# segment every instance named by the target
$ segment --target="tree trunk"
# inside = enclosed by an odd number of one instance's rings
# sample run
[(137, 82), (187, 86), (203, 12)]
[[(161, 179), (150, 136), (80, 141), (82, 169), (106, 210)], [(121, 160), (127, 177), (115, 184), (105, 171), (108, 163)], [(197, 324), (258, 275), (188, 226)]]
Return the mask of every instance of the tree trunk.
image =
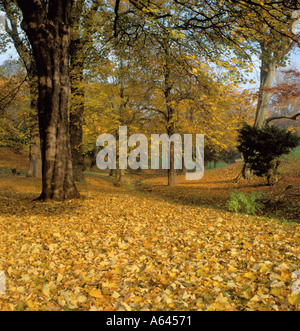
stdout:
[(69, 53), (71, 30), (71, 24), (72, 0), (51, 1), (47, 6), (42, 0), (18, 0), (18, 4), (23, 12), (23, 21), (22, 26), (28, 37), (31, 45), (36, 63), (38, 74), (39, 92), (38, 111), (42, 157), (42, 178), (43, 186), (40, 200), (50, 200), (61, 201), (67, 198), (78, 198), (79, 194), (74, 183), (71, 153), (68, 118), (68, 105), (70, 85), (69, 72)]
[[(177, 172), (175, 168), (174, 167), (174, 152), (172, 155), (172, 150), (171, 148), (170, 163), (170, 169), (168, 171), (168, 186), (174, 186), (178, 184), (177, 176)], [(174, 146), (173, 142), (172, 145)]]
[[(168, 186), (173, 186), (178, 184), (177, 177), (177, 172), (175, 166), (175, 146), (173, 142), (170, 145), (170, 168), (168, 171)], [(170, 138), (175, 132), (174, 127), (174, 123), (171, 123), (171, 125), (168, 130), (168, 134)]]
[[(42, 178), (42, 172), (41, 153), (40, 138), (39, 131), (38, 118), (37, 113), (33, 113), (31, 116), (30, 121), (30, 142), (29, 163), (29, 169), (27, 173), (28, 178), (29, 177)], [(37, 107), (35, 108), (30, 108), (33, 109), (37, 109)]]
[(261, 69), (261, 79), (259, 97), (256, 114), (255, 127), (258, 128), (262, 128), (266, 123), (268, 109), (271, 97), (272, 97), (273, 93), (271, 90), (272, 84), (276, 74), (277, 66), (277, 60), (269, 60), (264, 58), (267, 57), (263, 55)]
[(243, 168), (242, 173), (243, 178), (248, 180), (249, 179), (252, 177), (253, 173), (253, 172), (249, 166), (249, 164), (245, 164)]
[(186, 170), (184, 155), (182, 158), (182, 169), (181, 174), (185, 175), (187, 172), (187, 168)]
[[(169, 46), (167, 41), (164, 45), (164, 49), (166, 54), (166, 61), (165, 68), (164, 81), (165, 87), (164, 92), (166, 104), (168, 123), (167, 122), (168, 127), (167, 129), (169, 137), (175, 134), (175, 120), (174, 118), (175, 114), (174, 110), (172, 106), (172, 97), (171, 93), (173, 85), (171, 74), (171, 66), (170, 51)], [(170, 146), (170, 169), (168, 169), (168, 186), (173, 186), (177, 184), (177, 172), (175, 166), (175, 147), (173, 141)]]
[(123, 169), (119, 169), (118, 172), (118, 183), (122, 185), (123, 183), (124, 185), (125, 179), (125, 170)]
[(31, 104), (30, 127), (30, 140), (29, 163), (29, 168), (27, 174), (28, 177), (42, 178), (42, 168), (41, 151), (40, 136), (39, 132), (38, 111), (38, 93), (37, 74), (35, 66), (34, 58), (31, 58), (31, 64), (30, 69), (27, 69), (29, 79), (30, 91)]
[(115, 169), (111, 169), (109, 175), (109, 177), (111, 177), (115, 176), (116, 172), (116, 170)]
[(83, 137), (83, 127), (84, 105), (84, 100), (85, 94), (84, 89), (82, 85), (84, 76), (84, 64), (82, 58), (83, 55), (81, 54), (82, 48), (80, 41), (80, 39), (73, 39), (71, 43), (71, 98), (70, 121), (70, 133), (71, 141), (72, 157), (74, 180), (81, 182), (85, 180), (83, 172), (84, 166), (84, 161), (82, 145)]
[[(268, 109), (271, 98), (273, 94), (271, 89), (273, 81), (275, 77), (277, 68), (277, 63), (276, 59), (270, 60), (271, 56), (264, 47), (263, 45), (261, 46), (262, 52), (261, 68), (260, 81), (260, 86), (259, 97), (257, 106), (256, 117), (254, 127), (258, 128), (262, 128), (266, 125), (266, 121), (268, 113)], [(253, 173), (248, 164), (245, 164), (242, 173), (243, 179), (249, 179), (252, 177)]]

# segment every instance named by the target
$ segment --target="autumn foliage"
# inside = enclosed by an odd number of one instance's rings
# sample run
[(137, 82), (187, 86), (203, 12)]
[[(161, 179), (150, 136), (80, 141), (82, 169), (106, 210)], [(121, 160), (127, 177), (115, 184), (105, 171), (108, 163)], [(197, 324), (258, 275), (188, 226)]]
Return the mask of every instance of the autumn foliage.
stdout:
[[(299, 189), (300, 185), (299, 138), (300, 73), (295, 67), (288, 67), (291, 56), (300, 44), (298, 30), (299, 0), (254, 1), (101, 0), (0, 0), (0, 37), (0, 54), (13, 47), (17, 60), (6, 58), (0, 66), (0, 311), (258, 311), (298, 311), (300, 307), (299, 280)], [(119, 128), (126, 126), (128, 135), (143, 134), (149, 142), (153, 134), (182, 137), (186, 134), (205, 136), (205, 175), (201, 181), (186, 181), (187, 165), (178, 169), (175, 154), (174, 144), (170, 144), (170, 169), (153, 171), (145, 167), (136, 171), (122, 169), (121, 159), (126, 160), (126, 152), (115, 155), (117, 169), (100, 170), (96, 168), (96, 158), (104, 144), (96, 144), (97, 138), (104, 133), (112, 135), (120, 151), (121, 140)], [(270, 168), (277, 179), (267, 186), (263, 174), (270, 178)], [(201, 153), (193, 145), (194, 157)], [(167, 153), (159, 154), (159, 163)]]

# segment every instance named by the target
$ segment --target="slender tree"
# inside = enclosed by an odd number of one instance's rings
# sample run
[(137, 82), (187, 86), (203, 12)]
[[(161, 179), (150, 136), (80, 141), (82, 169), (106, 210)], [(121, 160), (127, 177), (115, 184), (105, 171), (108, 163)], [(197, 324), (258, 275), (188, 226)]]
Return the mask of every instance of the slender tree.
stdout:
[(36, 70), (35, 61), (32, 53), (27, 41), (22, 37), (19, 29), (18, 14), (18, 10), (16, 6), (16, 2), (14, 1), (1, 0), (2, 7), (6, 14), (7, 20), (6, 19), (5, 29), (12, 41), (22, 61), (27, 72), (27, 80), (30, 90), (31, 107), (30, 124), (30, 141), (29, 164), (28, 176), (32, 176), (37, 178), (41, 178), (42, 169), (41, 162), (41, 154), (39, 133), (37, 104), (38, 94), (37, 74)]
[(86, 67), (86, 63), (90, 53), (90, 50), (93, 49), (93, 40), (92, 36), (96, 29), (96, 15), (100, 5), (100, 0), (93, 0), (90, 5), (84, 0), (78, 0), (74, 2), (72, 14), (72, 29), (70, 51), (70, 69), (71, 91), (70, 124), (70, 129), (71, 145), (73, 169), (74, 179), (77, 181), (83, 181), (84, 179), (83, 170), (84, 166), (83, 149), (82, 147), (83, 137), (84, 103), (85, 96), (84, 75), (84, 71)]

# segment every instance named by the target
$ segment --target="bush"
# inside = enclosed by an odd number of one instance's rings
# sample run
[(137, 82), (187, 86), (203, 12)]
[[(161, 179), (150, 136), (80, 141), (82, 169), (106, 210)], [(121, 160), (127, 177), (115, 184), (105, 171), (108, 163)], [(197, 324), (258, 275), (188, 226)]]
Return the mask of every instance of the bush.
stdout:
[(227, 207), (230, 211), (238, 213), (254, 214), (259, 210), (261, 209), (262, 205), (261, 201), (260, 203), (260, 199), (262, 196), (262, 192), (242, 193), (244, 192), (231, 192), (230, 195), (230, 199), (227, 203)]
[(245, 163), (254, 174), (261, 177), (266, 176), (269, 182), (273, 173), (275, 180), (277, 180), (278, 168), (281, 162), (280, 157), (289, 154), (292, 148), (294, 148), (300, 145), (300, 137), (297, 135), (275, 126), (269, 126), (259, 129), (246, 124), (244, 124), (243, 128), (239, 130), (239, 135), (238, 140), (239, 144), (238, 149), (243, 155)]

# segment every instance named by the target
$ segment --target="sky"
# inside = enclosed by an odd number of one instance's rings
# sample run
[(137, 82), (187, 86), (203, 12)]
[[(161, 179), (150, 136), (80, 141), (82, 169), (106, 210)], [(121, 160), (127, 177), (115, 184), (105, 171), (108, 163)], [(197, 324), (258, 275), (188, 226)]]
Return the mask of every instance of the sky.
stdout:
[[(258, 89), (259, 88), (260, 78), (260, 65), (258, 60), (256, 60), (255, 62), (254, 60), (255, 66), (255, 68), (253, 74), (248, 78), (253, 80), (257, 83), (255, 84), (246, 83), (246, 84), (240, 87), (243, 89), (248, 89), (253, 91)], [(5, 53), (0, 53), (0, 65), (2, 65), (6, 60), (13, 59), (17, 59), (18, 55), (16, 51), (12, 45), (11, 48)], [(292, 53), (290, 59), (291, 63), (291, 67), (299, 70), (300, 72), (300, 48)]]
[[(252, 79), (258, 83), (254, 85), (248, 84), (242, 87), (244, 88), (250, 89), (248, 88), (254, 89), (259, 87), (260, 76), (260, 65), (258, 60), (254, 60), (255, 65), (255, 69), (253, 73), (248, 79)], [(2, 65), (6, 60), (13, 59), (17, 59), (18, 55), (12, 43), (6, 53), (0, 53), (0, 65)], [(300, 72), (300, 48), (297, 48), (291, 55), (290, 59), (291, 61), (291, 67), (292, 67), (299, 70)], [(0, 13), (0, 32), (3, 31), (4, 14), (1, 10)]]
[[(249, 76), (249, 79), (252, 79), (257, 83), (255, 84), (246, 83), (243, 87), (243, 88), (248, 89), (258, 89), (260, 85), (260, 62), (258, 58), (254, 59), (252, 59), (252, 60), (254, 64), (254, 69), (253, 73)], [(287, 67), (300, 71), (300, 47), (290, 54), (290, 65)]]

